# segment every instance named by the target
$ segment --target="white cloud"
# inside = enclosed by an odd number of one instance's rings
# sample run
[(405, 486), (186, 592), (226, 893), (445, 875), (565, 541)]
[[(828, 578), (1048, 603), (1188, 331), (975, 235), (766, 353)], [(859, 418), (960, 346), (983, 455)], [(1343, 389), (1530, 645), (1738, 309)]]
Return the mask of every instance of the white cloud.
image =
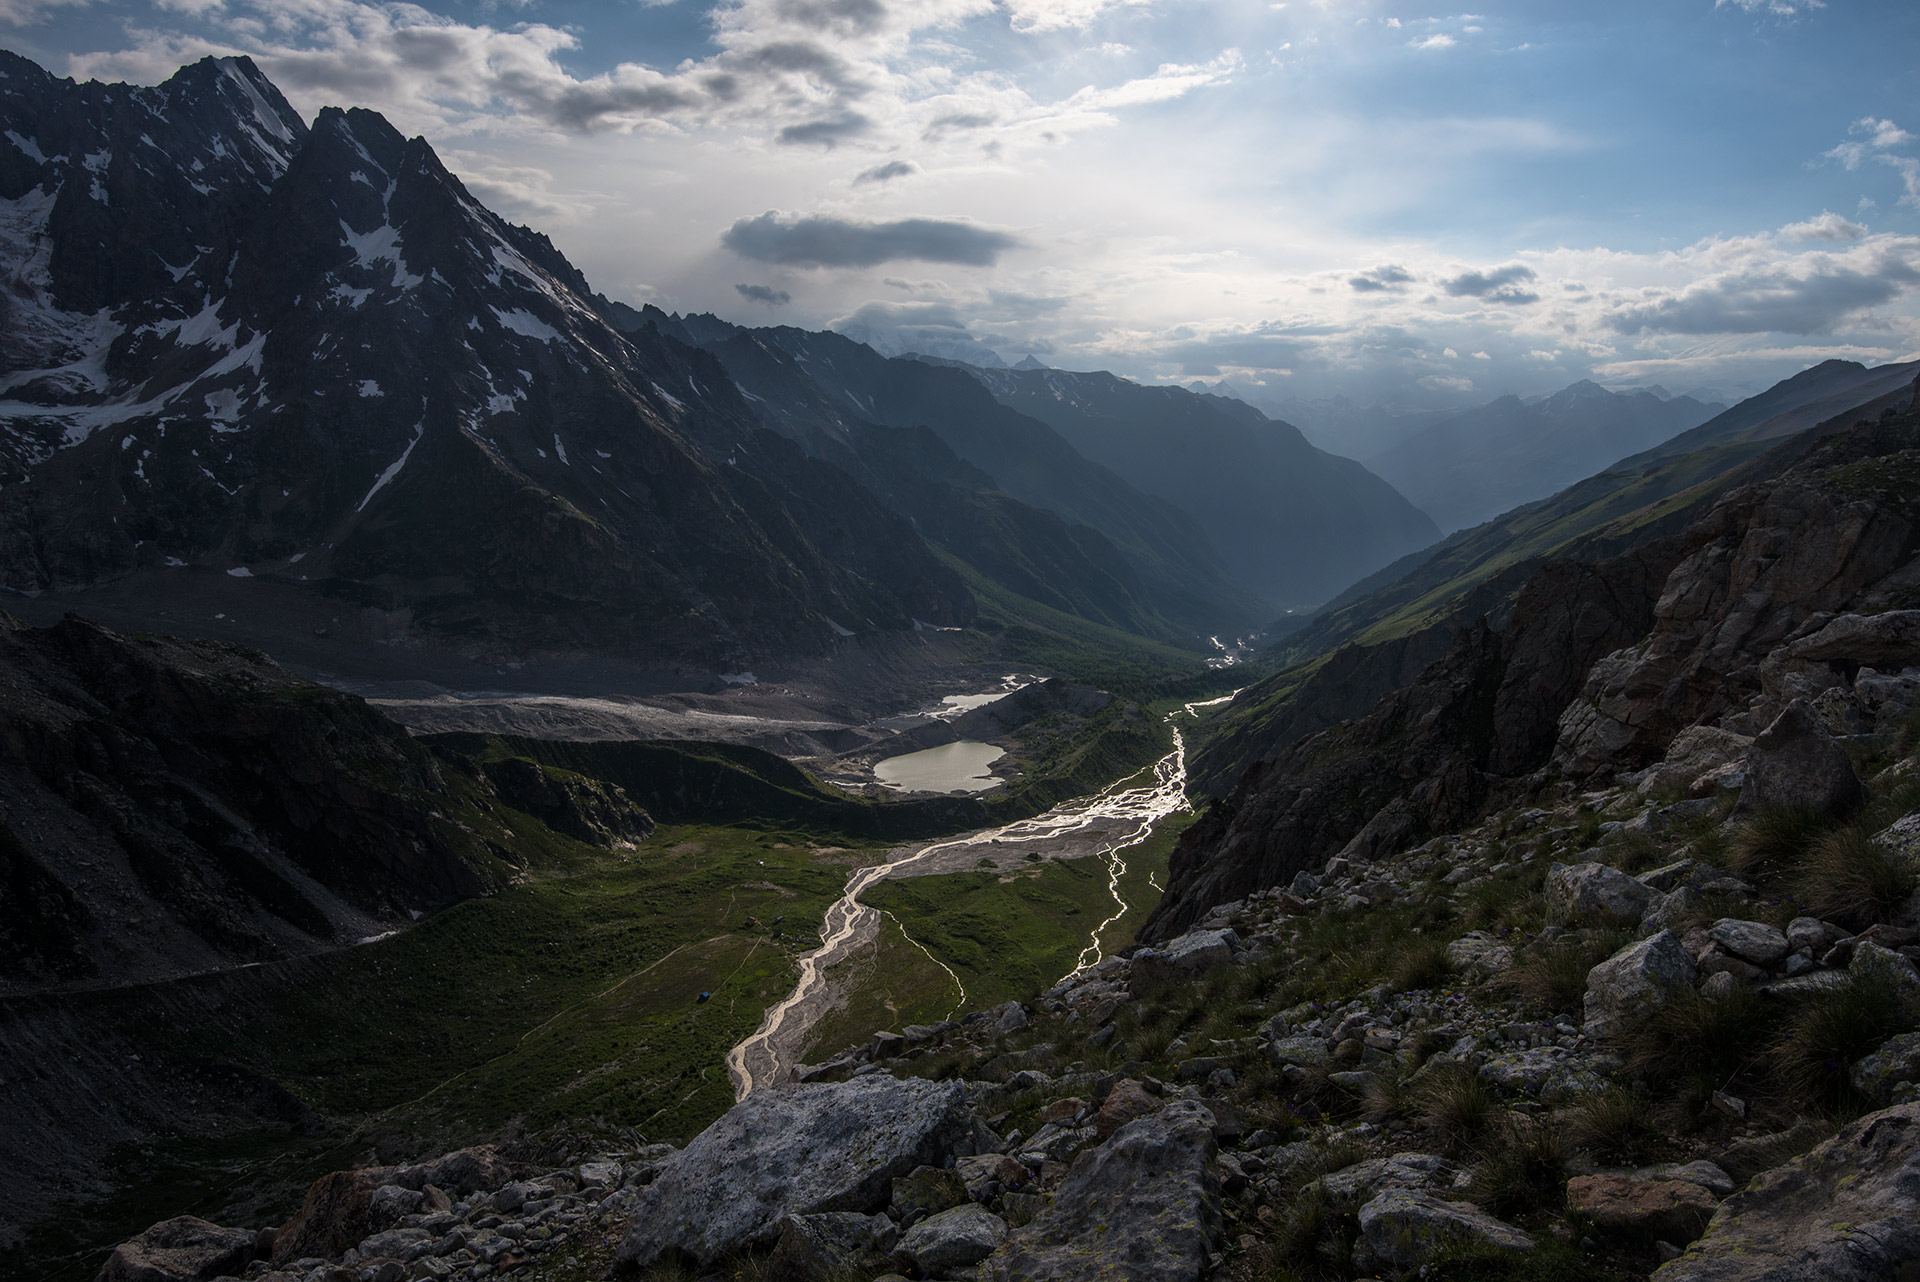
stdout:
[(1421, 50), (1435, 50), (1451, 48), (1457, 45), (1455, 38), (1443, 33), (1436, 33), (1409, 42), (1411, 47)]
[(1024, 32), (1040, 32), (1089, 26), (1109, 10), (1118, 7), (1136, 7), (1148, 5), (1152, 0), (1004, 0), (1014, 30)]
[(1868, 234), (1868, 228), (1830, 212), (1824, 212), (1814, 218), (1801, 222), (1786, 225), (1780, 229), (1781, 237), (1791, 240), (1856, 241)]
[(1783, 17), (1792, 16), (1824, 8), (1826, 0), (1715, 0), (1715, 8), (1734, 7), (1750, 13), (1761, 12)]

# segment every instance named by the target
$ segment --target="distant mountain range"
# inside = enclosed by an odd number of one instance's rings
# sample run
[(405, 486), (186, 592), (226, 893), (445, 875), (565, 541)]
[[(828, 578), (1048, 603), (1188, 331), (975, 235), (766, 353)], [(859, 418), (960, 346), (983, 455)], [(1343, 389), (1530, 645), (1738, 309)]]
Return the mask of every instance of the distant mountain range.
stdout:
[(1525, 401), (1510, 395), (1418, 428), (1413, 434), (1369, 457), (1368, 465), (1432, 517), (1446, 533), (1479, 524), (1519, 504), (1547, 496), (1623, 458), (1655, 446), (1710, 419), (1724, 406), (1704, 404), (1690, 397), (1663, 398), (1650, 391), (1613, 392), (1585, 379), (1550, 396)]
[(232, 609), (301, 614), (319, 633), (350, 615), (375, 635), (498, 656), (576, 651), (716, 666), (826, 652), (851, 635), (971, 623), (989, 584), (1003, 612), (1029, 602), (1143, 636), (1186, 643), (1255, 626), (1283, 606), (1322, 600), (1438, 533), (1382, 480), (1234, 402), (1023, 364), (996, 371), (885, 357), (845, 337), (632, 309), (600, 296), (545, 237), (485, 210), (420, 139), (406, 140), (375, 112), (326, 109), (308, 126), (247, 58), (205, 59), (153, 88), (60, 81), (26, 59), (0, 52), (0, 252), (12, 279), (0, 316), (0, 586), (31, 595), (112, 585), (130, 600), (171, 601), (185, 583), (217, 583)]

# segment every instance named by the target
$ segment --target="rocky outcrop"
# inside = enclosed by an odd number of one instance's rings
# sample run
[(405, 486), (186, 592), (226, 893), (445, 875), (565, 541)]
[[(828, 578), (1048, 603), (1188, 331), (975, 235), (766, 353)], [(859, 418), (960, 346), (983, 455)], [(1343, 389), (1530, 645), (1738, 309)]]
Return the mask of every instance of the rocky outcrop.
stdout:
[(1765, 1174), (1720, 1205), (1704, 1237), (1654, 1275), (1658, 1282), (1888, 1282), (1920, 1259), (1920, 1104), (1906, 1104), (1863, 1117), (1805, 1156)]
[(486, 763), (483, 771), (501, 797), (510, 805), (542, 820), (552, 829), (590, 845), (611, 848), (630, 848), (652, 834), (654, 820), (617, 785), (514, 756)]
[(982, 1266), (982, 1276), (995, 1282), (1198, 1282), (1220, 1233), (1219, 1177), (1215, 1164), (1214, 1118), (1198, 1103), (1178, 1102), (1124, 1125), (1105, 1144), (1077, 1159), (1048, 1207), (999, 1246)]
[(618, 1254), (623, 1263), (644, 1267), (669, 1252), (680, 1252), (705, 1264), (738, 1247), (771, 1244), (787, 1216), (836, 1211), (874, 1211), (887, 1204), (893, 1179), (928, 1163), (941, 1164), (970, 1126), (960, 1085), (870, 1076), (846, 1084), (827, 1084), (753, 1093), (700, 1135), (666, 1166), (644, 1195)]
[(1754, 739), (1747, 760), (1744, 785), (1740, 795), (1740, 810), (1749, 811), (1767, 808), (1797, 808), (1832, 816), (1844, 815), (1862, 799), (1863, 789), (1847, 751), (1833, 739), (1806, 700), (1796, 699)]
[(257, 1234), (247, 1230), (221, 1227), (192, 1216), (180, 1216), (154, 1225), (136, 1237), (116, 1247), (99, 1272), (99, 1282), (193, 1282), (239, 1275), (255, 1257)]

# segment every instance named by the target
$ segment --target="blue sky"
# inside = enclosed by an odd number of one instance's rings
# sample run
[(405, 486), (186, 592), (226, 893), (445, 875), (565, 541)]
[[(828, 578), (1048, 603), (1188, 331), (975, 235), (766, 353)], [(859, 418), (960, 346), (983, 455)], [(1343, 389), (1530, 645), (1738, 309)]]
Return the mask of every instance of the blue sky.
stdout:
[(356, 0), (171, 0), (148, 4), (0, 0), (0, 41), (63, 74), (154, 81), (204, 52), (250, 52), (303, 112), (330, 103), (373, 107), (432, 142), (478, 194), (509, 216), (544, 229), (611, 296), (752, 321), (835, 327), (894, 350), (1031, 352), (1067, 368), (1111, 368), (1145, 381), (1224, 377), (1258, 394), (1441, 405), (1552, 390), (1576, 379), (1746, 393), (1830, 355), (1876, 364), (1920, 353), (1920, 4), (1798, 0), (1629, 0), (1608, 4), (1499, 3), (1450, 10), (1386, 0), (912, 0), (540, 0), (379, 6)]

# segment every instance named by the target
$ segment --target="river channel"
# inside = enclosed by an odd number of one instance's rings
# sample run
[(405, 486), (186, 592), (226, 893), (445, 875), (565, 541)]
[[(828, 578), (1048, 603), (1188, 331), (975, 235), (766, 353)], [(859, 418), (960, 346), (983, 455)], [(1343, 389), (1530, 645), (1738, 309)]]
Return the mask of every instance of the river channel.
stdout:
[[(813, 1025), (834, 1007), (838, 997), (826, 972), (875, 938), (882, 914), (858, 900), (862, 891), (885, 879), (963, 871), (974, 866), (984, 851), (1003, 856), (1010, 845), (1053, 859), (1095, 856), (1105, 860), (1116, 911), (1092, 931), (1072, 973), (1091, 967), (1101, 959), (1100, 933), (1128, 909), (1117, 892), (1129, 851), (1140, 844), (1160, 821), (1187, 808), (1184, 739), (1178, 724), (1172, 724), (1174, 748), (1154, 765), (1151, 782), (1128, 787), (1125, 780), (1094, 796), (1064, 803), (1038, 816), (936, 842), (897, 848), (886, 862), (856, 870), (824, 917), (821, 945), (798, 960), (800, 973), (794, 992), (768, 1010), (758, 1031), (729, 1051), (726, 1061), (737, 1099), (790, 1078)], [(1231, 696), (1190, 704), (1167, 717), (1169, 721), (1230, 700)]]

